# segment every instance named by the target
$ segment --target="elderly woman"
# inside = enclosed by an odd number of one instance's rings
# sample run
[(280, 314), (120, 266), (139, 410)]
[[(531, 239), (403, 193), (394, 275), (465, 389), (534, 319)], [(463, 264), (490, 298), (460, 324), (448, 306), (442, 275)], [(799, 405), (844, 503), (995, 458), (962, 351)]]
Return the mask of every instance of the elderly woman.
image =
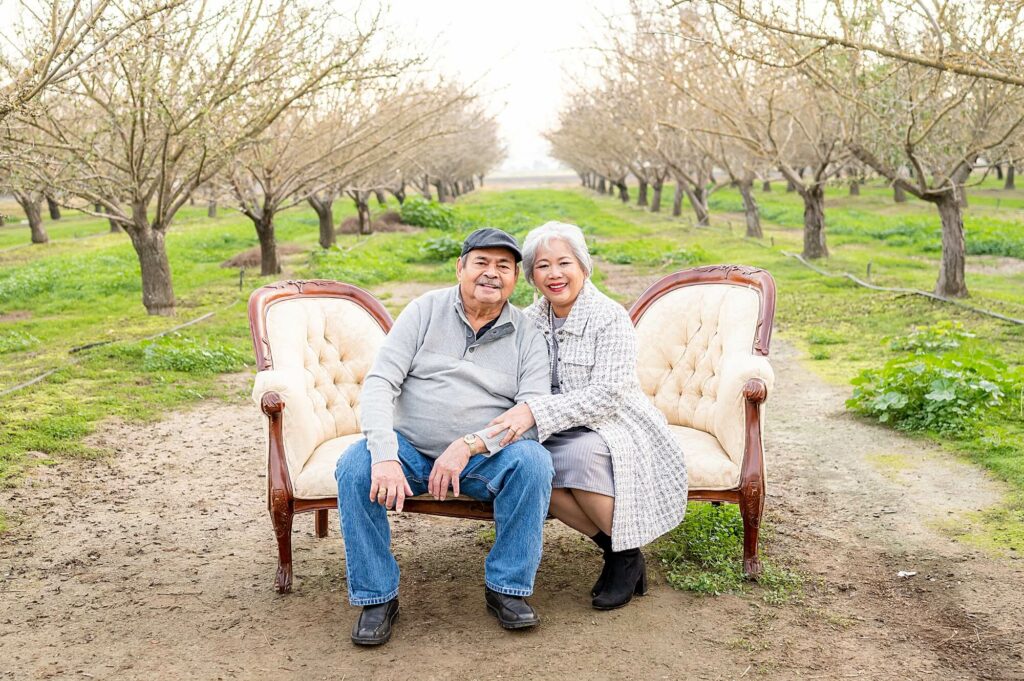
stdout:
[(604, 568), (592, 592), (595, 609), (613, 609), (627, 604), (634, 594), (646, 594), (646, 565), (640, 547), (679, 524), (684, 516), (687, 497), (687, 477), (682, 450), (669, 431), (664, 417), (642, 392), (636, 372), (637, 354), (634, 328), (624, 308), (597, 290), (589, 280), (593, 265), (581, 230), (574, 225), (550, 222), (529, 232), (523, 248), (525, 277), (544, 296), (523, 311), (546, 335), (550, 353), (551, 395), (531, 398), (494, 419), (494, 434), (508, 428), (504, 439), (509, 441), (535, 424), (542, 444), (551, 452), (555, 472), (550, 510), (562, 522), (590, 537), (604, 552)]

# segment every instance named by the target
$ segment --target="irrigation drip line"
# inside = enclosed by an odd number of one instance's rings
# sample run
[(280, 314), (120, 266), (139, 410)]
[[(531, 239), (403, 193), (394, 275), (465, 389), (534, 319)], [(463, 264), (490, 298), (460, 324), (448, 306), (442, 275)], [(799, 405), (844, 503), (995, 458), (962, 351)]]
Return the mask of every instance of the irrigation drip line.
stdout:
[[(1002, 320), (1017, 325), (1024, 325), (1024, 320), (1012, 317), (982, 308), (970, 305), (960, 301), (917, 289), (901, 287), (885, 287), (872, 284), (846, 272), (837, 273), (824, 270), (807, 261), (802, 255), (779, 249), (779, 252), (788, 257), (794, 258), (810, 269), (824, 276), (836, 278), (846, 278), (863, 287), (873, 290), (885, 292), (891, 292), (923, 296), (933, 300), (958, 306), (973, 312)], [(726, 220), (729, 230), (729, 238), (747, 243), (751, 243), (773, 251), (773, 247), (748, 237), (735, 237), (732, 232), (732, 221)], [(705, 229), (712, 229), (708, 225)]]
[[(51, 375), (64, 368), (75, 365), (79, 362), (79, 357), (73, 357), (60, 366), (49, 370), (27, 381), (0, 391), (0, 396), (4, 396), (42, 381)], [(204, 314), (197, 318), (150, 336), (143, 338), (135, 342), (154, 340), (183, 328), (199, 323), (243, 301), (236, 301), (216, 310)], [(116, 341), (100, 341), (70, 348), (69, 354), (77, 354), (83, 351), (111, 343)]]
[(863, 287), (877, 291), (892, 292), (917, 295), (923, 296), (937, 301), (955, 305), (977, 313), (993, 317), (1013, 324), (1024, 325), (1024, 320), (1011, 317), (992, 311), (966, 304), (960, 301), (917, 289), (898, 287), (885, 287), (872, 284), (864, 281), (852, 274), (845, 272), (836, 273), (823, 270), (808, 262), (802, 255), (781, 250), (782, 255), (794, 258), (810, 269), (822, 275), (835, 278), (846, 278)]

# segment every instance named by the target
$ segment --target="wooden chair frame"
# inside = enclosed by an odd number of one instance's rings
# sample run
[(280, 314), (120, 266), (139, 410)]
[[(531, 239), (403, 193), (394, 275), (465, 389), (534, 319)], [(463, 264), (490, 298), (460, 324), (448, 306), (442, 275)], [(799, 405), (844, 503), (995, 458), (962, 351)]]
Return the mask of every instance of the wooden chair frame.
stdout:
[[(268, 507), (278, 546), (278, 565), (274, 586), (279, 593), (291, 592), (293, 580), (291, 537), (294, 515), (313, 511), (315, 535), (320, 539), (327, 535), (328, 510), (337, 508), (337, 498), (313, 499), (295, 499), (284, 451), (283, 427), (284, 399), (279, 393), (270, 391), (263, 395), (260, 407), (269, 420), (268, 483)], [(752, 578), (759, 574), (760, 566), (757, 554), (757, 537), (763, 506), (764, 465), (762, 456), (759, 406), (768, 394), (761, 379), (753, 379), (745, 385), (746, 448), (739, 486), (735, 490), (717, 491), (690, 490), (690, 500), (739, 503), (744, 525), (744, 570)], [(249, 298), (248, 315), (258, 371), (274, 369), (266, 324), (267, 311), (276, 303), (301, 297), (336, 298), (351, 301), (366, 310), (387, 334), (393, 322), (386, 309), (370, 293), (349, 284), (324, 280), (297, 280), (273, 283), (255, 290)], [(774, 310), (775, 291), (773, 279), (763, 270), (732, 266), (714, 266), (680, 272), (666, 277), (652, 285), (633, 306), (630, 312), (634, 325), (650, 305), (662, 295), (681, 286), (714, 283), (730, 283), (757, 289), (762, 300), (753, 351), (767, 356)], [(451, 499), (441, 502), (427, 498), (412, 498), (405, 502), (405, 511), (452, 517), (493, 520), (490, 503), (464, 499)]]
[[(753, 579), (760, 575), (761, 567), (758, 549), (758, 536), (764, 506), (765, 474), (760, 407), (767, 397), (767, 386), (759, 377), (747, 381), (743, 388), (745, 428), (744, 456), (737, 487), (730, 490), (689, 490), (688, 499), (694, 501), (726, 502), (739, 504), (744, 534), (743, 567), (746, 577)], [(753, 354), (768, 357), (775, 310), (776, 290), (774, 280), (768, 272), (762, 269), (731, 265), (717, 265), (696, 268), (671, 274), (656, 282), (643, 293), (630, 309), (631, 319), (635, 325), (654, 302), (667, 293), (683, 287), (714, 284), (728, 284), (753, 289), (759, 294), (760, 306), (751, 350)]]

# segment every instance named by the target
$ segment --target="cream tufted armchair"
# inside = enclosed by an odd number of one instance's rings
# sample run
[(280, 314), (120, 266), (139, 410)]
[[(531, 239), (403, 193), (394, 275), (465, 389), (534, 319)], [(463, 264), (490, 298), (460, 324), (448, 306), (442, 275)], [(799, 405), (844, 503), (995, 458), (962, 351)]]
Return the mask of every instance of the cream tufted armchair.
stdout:
[[(292, 524), (295, 513), (313, 512), (316, 536), (327, 535), (328, 510), (338, 508), (334, 472), (338, 457), (361, 436), (359, 421), (359, 399), (362, 383), (392, 322), (390, 315), (372, 295), (354, 286), (334, 281), (288, 281), (268, 285), (256, 290), (249, 299), (248, 312), (258, 371), (252, 395), (264, 414), (263, 425), (267, 444), (268, 506), (277, 540), (279, 557), (275, 586), (279, 592), (289, 592), (292, 585)], [(462, 517), (491, 518), (489, 505), (466, 499), (437, 502), (427, 497), (407, 500), (405, 510)]]
[(638, 337), (638, 372), (642, 389), (666, 417), (685, 454), (689, 479), (689, 499), (739, 504), (744, 529), (744, 571), (750, 578), (759, 575), (758, 534), (765, 493), (765, 465), (762, 437), (762, 406), (775, 377), (767, 358), (775, 306), (774, 279), (764, 270), (734, 266), (709, 266), (678, 272), (656, 282), (634, 304), (630, 312)]

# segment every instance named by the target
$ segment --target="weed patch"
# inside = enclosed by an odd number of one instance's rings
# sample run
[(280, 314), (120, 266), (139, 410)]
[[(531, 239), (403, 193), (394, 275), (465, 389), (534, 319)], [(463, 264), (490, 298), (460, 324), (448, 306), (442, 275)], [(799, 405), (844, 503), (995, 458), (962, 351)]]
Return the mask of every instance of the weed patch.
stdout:
[[(683, 523), (654, 544), (653, 553), (660, 561), (665, 569), (667, 581), (675, 588), (710, 595), (745, 592), (749, 588), (743, 574), (742, 559), (742, 522), (736, 505), (715, 506), (705, 503), (691, 503)], [(798, 574), (762, 557), (762, 577), (758, 580), (764, 602), (774, 605), (782, 604), (800, 593), (802, 580)]]

